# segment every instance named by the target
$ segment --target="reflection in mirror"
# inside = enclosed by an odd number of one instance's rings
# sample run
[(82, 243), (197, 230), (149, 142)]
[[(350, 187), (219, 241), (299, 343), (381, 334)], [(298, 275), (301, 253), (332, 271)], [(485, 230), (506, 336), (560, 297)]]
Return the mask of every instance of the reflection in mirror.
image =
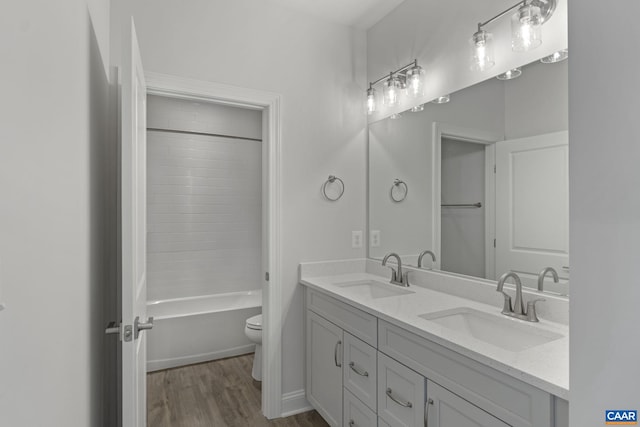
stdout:
[[(389, 252), (398, 252), (405, 263), (417, 266), (419, 254), (428, 249), (435, 253), (435, 262), (430, 255), (422, 258), (422, 267), (493, 280), (506, 271), (514, 271), (520, 275), (525, 286), (538, 287), (538, 273), (546, 267), (553, 267), (562, 280), (555, 284), (550, 273), (543, 284), (544, 291), (568, 294), (569, 263), (568, 244), (568, 71), (566, 61), (553, 64), (533, 63), (522, 67), (522, 75), (516, 79), (503, 81), (494, 78), (452, 94), (450, 102), (445, 104), (425, 104), (423, 111), (402, 113), (398, 119), (387, 119), (369, 124), (369, 257), (379, 259)], [(400, 180), (410, 189), (400, 202), (396, 196), (403, 190), (396, 185)]]

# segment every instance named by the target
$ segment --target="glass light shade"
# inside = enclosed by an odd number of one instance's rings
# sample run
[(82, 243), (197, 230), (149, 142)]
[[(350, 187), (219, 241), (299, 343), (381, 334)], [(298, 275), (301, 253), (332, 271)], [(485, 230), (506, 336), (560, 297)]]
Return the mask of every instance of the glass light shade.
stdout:
[(541, 14), (540, 8), (530, 4), (521, 7), (512, 17), (511, 23), (512, 31), (512, 51), (528, 51), (537, 47), (542, 43), (541, 32), (541, 25), (543, 20)]
[(522, 72), (520, 68), (515, 68), (513, 69), (508, 71), (504, 73), (497, 76), (495, 77), (499, 80), (509, 80), (514, 79), (518, 77), (522, 74)]
[(407, 90), (410, 96), (417, 98), (424, 96), (425, 82), (425, 72), (423, 68), (417, 65), (409, 69), (406, 74), (406, 84)]
[(564, 50), (558, 51), (554, 53), (551, 55), (544, 57), (540, 59), (540, 62), (548, 64), (551, 63), (555, 63), (560, 62), (568, 58), (568, 51), (569, 50), (565, 49)]
[(402, 113), (395, 113), (389, 116), (392, 120), (398, 119), (402, 117), (401, 114)]
[(441, 96), (431, 101), (431, 103), (438, 104), (444, 104), (449, 102), (450, 100), (450, 95), (448, 94), (446, 94)]
[(367, 91), (367, 114), (369, 115), (373, 114), (376, 110), (376, 100), (375, 98), (376, 94), (375, 90), (371, 86)]
[(470, 41), (471, 49), (471, 71), (483, 71), (488, 69), (495, 65), (493, 50), (493, 35), (483, 30), (482, 29), (474, 34)]
[(392, 76), (384, 82), (383, 87), (383, 94), (384, 104), (388, 106), (392, 106), (396, 105), (399, 101), (399, 97), (402, 86), (400, 81), (396, 76)]
[(416, 106), (415, 106), (410, 109), (411, 112), (420, 112), (424, 110), (424, 104), (420, 104)]

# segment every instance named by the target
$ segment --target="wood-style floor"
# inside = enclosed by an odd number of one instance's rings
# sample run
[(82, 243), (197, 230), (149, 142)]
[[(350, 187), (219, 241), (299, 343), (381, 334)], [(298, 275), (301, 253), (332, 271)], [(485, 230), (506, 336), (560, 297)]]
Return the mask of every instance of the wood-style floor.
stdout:
[(148, 403), (148, 427), (244, 427), (248, 426), (299, 427), (329, 426), (316, 411), (309, 412), (289, 417), (269, 421), (261, 414), (261, 383), (253, 380), (251, 374), (253, 354), (150, 373), (147, 377), (148, 389), (147, 395)]

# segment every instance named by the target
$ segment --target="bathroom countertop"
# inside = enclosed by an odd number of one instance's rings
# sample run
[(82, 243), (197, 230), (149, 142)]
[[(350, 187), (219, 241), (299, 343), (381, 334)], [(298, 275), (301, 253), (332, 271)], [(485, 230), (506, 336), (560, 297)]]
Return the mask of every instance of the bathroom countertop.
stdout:
[(490, 314), (500, 316), (501, 307), (493, 306), (472, 300), (418, 286), (409, 286), (412, 293), (375, 299), (347, 287), (339, 287), (336, 283), (365, 280), (374, 280), (379, 282), (388, 283), (388, 278), (368, 273), (358, 273), (338, 274), (327, 276), (306, 276), (303, 271), (299, 282), (310, 288), (328, 295), (373, 315), (383, 320), (400, 327), (476, 361), (566, 400), (569, 400), (569, 328), (565, 325), (548, 321), (542, 318), (538, 324), (505, 317), (511, 321), (518, 322), (562, 335), (562, 338), (518, 352), (509, 351), (447, 328), (418, 316), (427, 313), (432, 313), (454, 308), (467, 307)]

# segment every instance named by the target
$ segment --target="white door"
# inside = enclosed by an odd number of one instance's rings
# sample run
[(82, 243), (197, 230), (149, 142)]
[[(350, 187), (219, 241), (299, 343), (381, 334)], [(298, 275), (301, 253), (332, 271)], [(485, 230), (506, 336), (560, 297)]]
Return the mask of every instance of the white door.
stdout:
[(146, 88), (133, 20), (124, 45), (121, 74), (121, 238), (122, 329), (122, 407), (123, 427), (146, 427), (146, 333), (140, 333), (140, 329), (149, 329), (153, 324), (146, 321), (146, 124)]
[(508, 271), (514, 271), (521, 276), (525, 285), (535, 287), (537, 274), (545, 267), (552, 266), (562, 278), (568, 279), (569, 251), (568, 136), (568, 132), (558, 132), (496, 143), (496, 276)]

